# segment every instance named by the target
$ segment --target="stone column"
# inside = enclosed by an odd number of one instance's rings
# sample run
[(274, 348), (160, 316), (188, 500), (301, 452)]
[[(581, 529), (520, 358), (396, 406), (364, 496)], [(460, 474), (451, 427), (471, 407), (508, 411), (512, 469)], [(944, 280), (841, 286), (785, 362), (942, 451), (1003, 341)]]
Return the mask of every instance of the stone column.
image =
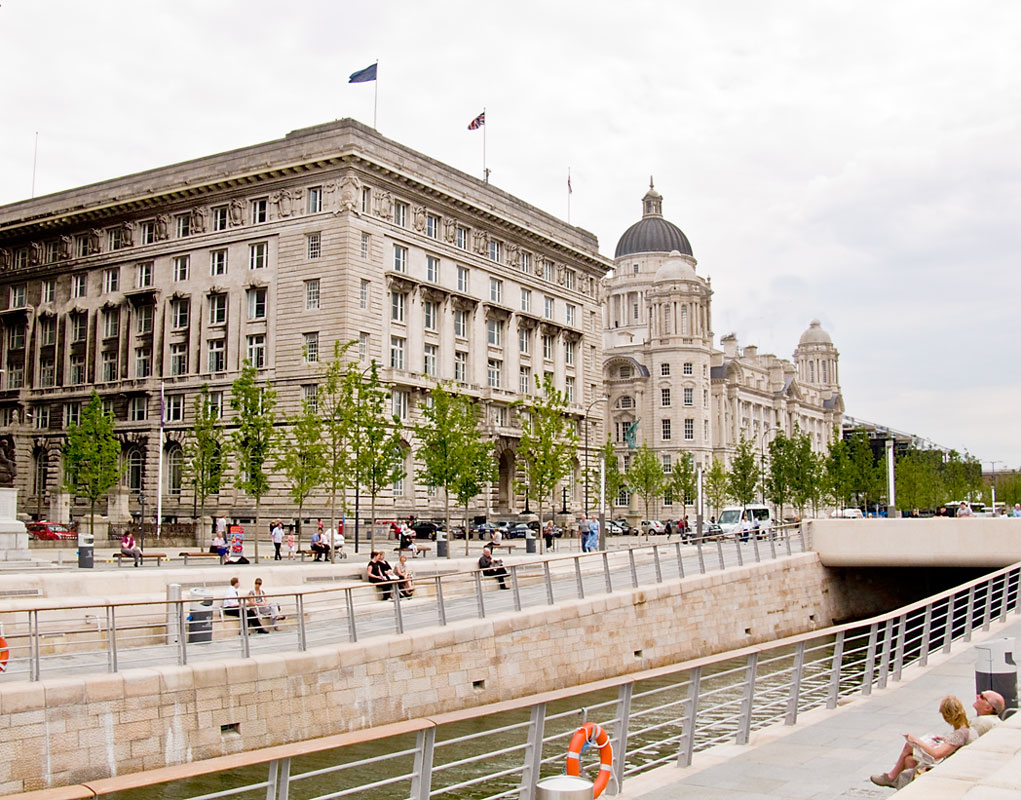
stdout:
[(0, 488), (0, 561), (25, 561), (31, 558), (28, 547), (28, 536), (25, 524), (16, 518), (17, 500), (17, 490), (13, 488)]

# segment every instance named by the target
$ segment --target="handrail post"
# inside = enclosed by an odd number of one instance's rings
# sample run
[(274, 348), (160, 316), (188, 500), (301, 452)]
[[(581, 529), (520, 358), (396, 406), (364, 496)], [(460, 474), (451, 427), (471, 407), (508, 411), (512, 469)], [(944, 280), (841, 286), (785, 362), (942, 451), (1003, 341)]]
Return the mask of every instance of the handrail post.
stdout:
[(289, 783), (291, 760), (289, 756), (281, 759), (277, 759), (273, 762), (277, 764), (275, 780), (276, 792), (274, 797), (267, 792), (267, 800), (287, 800), (289, 793)]
[[(188, 662), (187, 651), (187, 641), (190, 629), (187, 623), (187, 618), (185, 612), (185, 607), (183, 602), (177, 603), (178, 626), (181, 633), (178, 638), (179, 650), (178, 657), (179, 665), (186, 666)], [(213, 623), (212, 617), (210, 617), (210, 635), (212, 635)]]
[(721, 571), (725, 570), (725, 560), (723, 551), (722, 540), (717, 539), (716, 543), (717, 547), (718, 560), (719, 564), (719, 568)]
[[(638, 579), (636, 565), (633, 548), (628, 548), (628, 557), (632, 588), (638, 588)], [(609, 582), (609, 576), (607, 571), (607, 582)]]
[(296, 627), (298, 639), (298, 643), (299, 651), (304, 652), (308, 650), (307, 635), (304, 608), (304, 598), (301, 592), (295, 594), (295, 611), (297, 618), (297, 623)]
[(1000, 613), (999, 618), (1001, 623), (1006, 621), (1008, 609), (1011, 572), (1003, 573), (1003, 581), (1002, 596), (1000, 606)]
[(975, 607), (975, 586), (971, 585), (968, 590), (967, 605), (967, 609), (963, 641), (970, 642), (972, 637)]
[(870, 696), (872, 687), (876, 663), (876, 654), (878, 642), (878, 631), (879, 623), (873, 623), (870, 627), (866, 659), (863, 671), (862, 678), (861, 691), (863, 696)]
[(35, 681), (41, 680), (41, 657), (40, 628), (37, 608), (29, 611), (29, 623), (31, 650), (30, 657), (30, 680)]
[(538, 703), (531, 706), (526, 745), (524, 753), (524, 766), (521, 778), (519, 799), (524, 800), (534, 800), (534, 788), (538, 781), (541, 767), (546, 707), (546, 703)]
[(748, 655), (746, 670), (745, 689), (741, 710), (741, 714), (736, 735), (736, 744), (741, 745), (746, 745), (749, 739), (751, 725), (757, 667), (758, 653), (753, 652)]
[(619, 686), (615, 720), (615, 730), (613, 736), (616, 741), (612, 748), (613, 758), (612, 768), (613, 782), (612, 780), (613, 794), (619, 794), (622, 790), (628, 741), (631, 702), (634, 686), (632, 681)]
[(476, 594), (477, 608), (478, 617), (481, 619), (485, 619), (485, 608), (483, 596), (482, 577), (480, 571), (476, 570), (473, 574), (474, 578)]
[(352, 588), (349, 587), (345, 589), (345, 603), (347, 608), (349, 635), (350, 641), (353, 643), (358, 641), (358, 638)]
[(793, 726), (797, 723), (798, 704), (804, 664), (805, 642), (801, 640), (796, 646), (794, 661), (792, 668), (790, 687), (784, 725)]
[(829, 693), (826, 706), (829, 710), (836, 708), (839, 698), (840, 684), (843, 662), (843, 652), (845, 633), (842, 629), (837, 634), (834, 645), (830, 678)]
[[(606, 593), (609, 594), (613, 592), (612, 583), (610, 570), (608, 560), (608, 551), (605, 550), (601, 552)], [(633, 581), (637, 580), (636, 576), (633, 571)], [(633, 585), (637, 586), (637, 582)], [(632, 551), (629, 550), (630, 555)], [(632, 558), (632, 565), (633, 563), (633, 556)]]
[(803, 553), (807, 551), (806, 544), (806, 539), (805, 534), (806, 522), (803, 520), (799, 525), (798, 529), (801, 547), (801, 552)]
[(697, 550), (699, 569), (700, 574), (705, 574), (706, 570), (704, 557), (703, 544), (703, 537), (698, 537), (697, 544)]
[(905, 647), (905, 643), (907, 636), (907, 629), (908, 621), (907, 614), (902, 614), (897, 621), (897, 625), (896, 644), (894, 653), (893, 680), (899, 682), (901, 679), (901, 675), (904, 661)]
[(555, 603), (554, 592), (549, 561), (545, 560), (543, 563), (544, 575), (548, 605), (554, 605)]
[(693, 754), (700, 688), (701, 667), (695, 667), (689, 671), (689, 687), (681, 738), (676, 765), (680, 768), (690, 766)]
[(109, 671), (113, 673), (118, 672), (118, 659), (116, 637), (116, 628), (115, 607), (112, 605), (107, 605), (107, 612), (108, 641), (109, 663)]
[(659, 552), (659, 545), (655, 544), (652, 549), (654, 558), (654, 565), (657, 585), (663, 583), (663, 576)]
[(771, 560), (776, 560), (777, 558), (776, 544), (775, 543), (773, 527), (770, 525), (768, 532), (768, 539), (770, 547)]
[(1015, 584), (1014, 607), (1015, 615), (1021, 615), (1021, 569), (1015, 571)]
[(404, 629), (403, 618), (401, 606), (401, 602), (400, 581), (394, 581), (389, 584), (391, 589), (391, 593), (394, 603), (395, 629), (397, 634), (404, 634)]
[(986, 600), (983, 618), (983, 622), (982, 631), (988, 631), (990, 626), (991, 620), (993, 602), (993, 593), (995, 585), (995, 578), (990, 578), (985, 582), (986, 590)]
[(436, 575), (434, 578), (435, 592), (437, 604), (438, 621), (440, 626), (444, 628), (447, 624), (442, 585), (442, 580), (440, 575)]
[(953, 627), (953, 619), (956, 597), (956, 593), (950, 595), (947, 599), (947, 607), (943, 648), (945, 654), (950, 652), (952, 643)]
[(753, 529), (750, 533), (750, 536), (753, 544), (753, 548), (755, 556), (755, 563), (761, 563), (761, 556), (757, 531)]
[(578, 599), (584, 599), (585, 595), (582, 577), (582, 572), (580, 562), (580, 556), (574, 558), (574, 563), (577, 587)]
[(735, 537), (733, 541), (734, 541), (737, 558), (738, 566), (742, 566), (744, 565), (742, 549), (741, 544), (739, 537)]
[(431, 780), (433, 769), (433, 759), (436, 727), (431, 727), (418, 731), (417, 736), (410, 796), (411, 800), (428, 800), (431, 792)]
[(510, 565), (510, 574), (513, 592), (514, 608), (516, 612), (520, 612), (522, 608), (520, 591), (516, 565)]
[(890, 668), (891, 652), (893, 644), (893, 619), (887, 619), (884, 626), (884, 630), (882, 640), (878, 644), (880, 651), (879, 657), (880, 665), (877, 686), (880, 690), (886, 688)]
[(249, 627), (248, 624), (248, 606), (243, 598), (238, 605), (239, 614), (238, 619), (239, 619), (241, 642), (242, 657), (246, 659), (250, 657)]
[(792, 556), (791, 541), (791, 532), (789, 528), (784, 528), (782, 531), (783, 539), (785, 544), (786, 556)]
[(681, 551), (681, 542), (679, 541), (674, 543), (675, 550), (678, 569), (678, 573), (679, 579), (683, 579), (685, 577), (685, 573), (683, 563), (683, 559)]
[(922, 633), (922, 637), (919, 660), (919, 664), (923, 666), (927, 665), (931, 642), (932, 614), (932, 604), (930, 601), (926, 606), (924, 611)]

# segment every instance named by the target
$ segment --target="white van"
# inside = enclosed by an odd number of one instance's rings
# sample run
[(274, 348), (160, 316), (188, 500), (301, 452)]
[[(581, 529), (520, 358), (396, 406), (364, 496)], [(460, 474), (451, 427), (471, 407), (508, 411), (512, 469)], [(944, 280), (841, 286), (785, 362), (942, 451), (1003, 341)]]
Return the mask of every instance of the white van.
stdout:
[(746, 506), (734, 506), (726, 507), (721, 511), (718, 522), (723, 533), (729, 534), (741, 531), (741, 518), (743, 513), (749, 514), (751, 519), (758, 522), (760, 538), (768, 535), (773, 523), (770, 510), (767, 506), (760, 504), (750, 504)]

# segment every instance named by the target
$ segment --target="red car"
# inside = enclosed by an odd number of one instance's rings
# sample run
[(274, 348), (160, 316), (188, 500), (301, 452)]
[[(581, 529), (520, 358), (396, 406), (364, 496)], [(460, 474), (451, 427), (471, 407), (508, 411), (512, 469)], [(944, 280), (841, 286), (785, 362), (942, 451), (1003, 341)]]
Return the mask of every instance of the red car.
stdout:
[(77, 531), (70, 528), (66, 525), (59, 523), (43, 521), (41, 522), (30, 522), (25, 524), (30, 537), (39, 540), (77, 540)]

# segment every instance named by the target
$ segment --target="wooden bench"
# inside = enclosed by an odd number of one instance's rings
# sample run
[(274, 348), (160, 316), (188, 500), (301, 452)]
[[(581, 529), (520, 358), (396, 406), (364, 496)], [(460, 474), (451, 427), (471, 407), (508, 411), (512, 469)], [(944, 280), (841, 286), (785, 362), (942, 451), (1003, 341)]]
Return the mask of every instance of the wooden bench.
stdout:
[(514, 543), (506, 543), (502, 542), (498, 544), (488, 542), (482, 546), (487, 547), (494, 551), (499, 550), (505, 550), (510, 554), (518, 545)]
[[(155, 559), (157, 563), (157, 566), (161, 566), (161, 561), (168, 558), (167, 553), (159, 553), (143, 552), (141, 556), (142, 561)], [(123, 565), (125, 559), (129, 560), (133, 562), (134, 560), (132, 556), (117, 552), (112, 555), (117, 561), (119, 567)]]
[(178, 557), (182, 557), (184, 561), (184, 565), (187, 567), (189, 559), (206, 559), (213, 558), (219, 560), (220, 558), (219, 554), (215, 553), (205, 552), (180, 552)]
[[(299, 557), (300, 561), (304, 562), (306, 556), (312, 557), (314, 559), (316, 555), (315, 551), (308, 549), (303, 550), (296, 550), (295, 553)], [(338, 550), (335, 554), (335, 560), (345, 559), (349, 556), (342, 550)], [(330, 558), (328, 557), (324, 560), (328, 563), (330, 562)]]
[(432, 549), (430, 544), (420, 544), (416, 542), (414, 550), (407, 548), (395, 548), (395, 552), (406, 554), (411, 554), (413, 558), (420, 556), (424, 558), (428, 552)]

